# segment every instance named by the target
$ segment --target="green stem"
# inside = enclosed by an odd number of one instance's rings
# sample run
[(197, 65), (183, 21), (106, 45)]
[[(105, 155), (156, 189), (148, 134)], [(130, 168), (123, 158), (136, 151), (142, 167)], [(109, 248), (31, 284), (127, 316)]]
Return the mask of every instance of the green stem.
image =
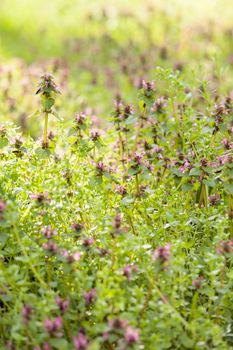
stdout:
[(231, 238), (233, 238), (233, 219), (232, 215), (233, 211), (233, 195), (229, 195), (228, 200), (228, 208), (229, 214), (228, 212), (229, 220), (229, 229)]
[(45, 112), (44, 119), (44, 138), (43, 140), (45, 145), (47, 144), (47, 140), (48, 126), (48, 114), (49, 113)]
[(137, 195), (140, 196), (140, 191), (139, 182), (139, 178), (137, 173), (136, 175), (136, 185)]
[(120, 157), (120, 161), (122, 164), (124, 172), (125, 174), (126, 168), (125, 170), (124, 157), (124, 145), (121, 133), (119, 130), (119, 147)]
[(128, 213), (128, 217), (129, 219), (130, 225), (135, 236), (136, 234), (137, 236), (137, 233), (135, 229), (131, 215)]
[(203, 183), (201, 183), (199, 196), (198, 199), (199, 208), (203, 207), (202, 206), (202, 203), (207, 209), (208, 205), (208, 190), (207, 186)]

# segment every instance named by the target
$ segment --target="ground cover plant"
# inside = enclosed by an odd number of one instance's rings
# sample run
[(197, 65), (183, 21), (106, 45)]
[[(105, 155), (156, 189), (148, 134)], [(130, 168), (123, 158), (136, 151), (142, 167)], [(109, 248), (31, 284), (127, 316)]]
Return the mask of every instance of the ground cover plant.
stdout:
[[(232, 76), (232, 60), (231, 53), (232, 27), (223, 21), (216, 31), (217, 22), (208, 22), (206, 27), (196, 23), (193, 28), (198, 29), (192, 45), (180, 45), (186, 36), (172, 16), (146, 2), (142, 7), (150, 16), (144, 26), (132, 8), (119, 8), (119, 23), (116, 19), (113, 8), (99, 4), (100, 11), (85, 13), (86, 32), (82, 39), (68, 26), (63, 34), (55, 32), (51, 52), (46, 50), (52, 31), (47, 20), (48, 31), (44, 42), (34, 42), (31, 51), (20, 55), (18, 50), (26, 45), (19, 38), (12, 49), (8, 39), (17, 36), (12, 13), (8, 13), (9, 1), (3, 1), (0, 17), (4, 14), (2, 26), (4, 34), (3, 40), (0, 88), (1, 115), (0, 144), (0, 349), (61, 350), (94, 350), (233, 349), (233, 271), (233, 107), (230, 80)], [(42, 32), (37, 33), (31, 22), (31, 35), (38, 40)], [(125, 36), (121, 32), (124, 21), (128, 31)], [(153, 36), (156, 28), (159, 33), (159, 43)], [(64, 13), (67, 2), (59, 1), (62, 8)], [(153, 24), (158, 12), (159, 16), (158, 25)], [(164, 39), (161, 32), (167, 30), (168, 36)], [(59, 37), (66, 48), (59, 46)], [(67, 23), (72, 22), (73, 16), (67, 18)], [(130, 28), (139, 34), (135, 37)], [(198, 67), (197, 59), (203, 64)]]

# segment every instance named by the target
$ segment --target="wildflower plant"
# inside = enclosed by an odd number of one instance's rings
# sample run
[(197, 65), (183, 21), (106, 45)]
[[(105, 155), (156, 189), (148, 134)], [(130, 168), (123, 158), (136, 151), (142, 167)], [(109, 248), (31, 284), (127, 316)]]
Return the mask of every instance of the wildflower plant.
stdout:
[(48, 148), (48, 122), (49, 114), (56, 116), (54, 117), (58, 117), (58, 115), (54, 110), (53, 108), (55, 103), (55, 98), (56, 94), (60, 93), (60, 92), (51, 74), (45, 74), (41, 76), (41, 80), (38, 87), (36, 94), (39, 94), (41, 99), (41, 111), (44, 115), (44, 125), (43, 140), (42, 144), (43, 148)]
[[(211, 26), (189, 29), (193, 35), (191, 48), (187, 49), (182, 40), (183, 32), (179, 30), (181, 38), (173, 39), (177, 23), (163, 12), (154, 13), (150, 7), (145, 22), (137, 21), (130, 11), (119, 16), (107, 8), (97, 14), (90, 13), (85, 17), (86, 32), (91, 34), (92, 25), (96, 29), (95, 36), (79, 39), (76, 30), (74, 37), (58, 37), (67, 53), (58, 58), (27, 64), (20, 61), (14, 63), (14, 69), (0, 65), (0, 114), (5, 122), (0, 127), (0, 349), (7, 350), (163, 350), (167, 349), (224, 350), (233, 349), (232, 302), (233, 227), (232, 180), (232, 94), (229, 79), (232, 66), (230, 62), (227, 72), (221, 70), (219, 60), (213, 58), (213, 52), (221, 46), (221, 61), (233, 60), (228, 57), (232, 30), (213, 30)], [(37, 98), (32, 99), (31, 87), (46, 68), (52, 72), (63, 92), (58, 100), (59, 89), (49, 73), (41, 77), (37, 92), (40, 98), (40, 112), (44, 119), (26, 118), (34, 108)], [(162, 20), (166, 28), (166, 42), (154, 42), (155, 26)], [(65, 118), (49, 132), (48, 123), (50, 116), (57, 116), (54, 106)], [(204, 74), (193, 69), (194, 51), (205, 65)], [(38, 147), (37, 137), (42, 124), (44, 128), (42, 147)], [(133, 38), (129, 37), (126, 28), (140, 33)], [(155, 68), (154, 61), (162, 66)], [(180, 44), (185, 50), (177, 50)]]

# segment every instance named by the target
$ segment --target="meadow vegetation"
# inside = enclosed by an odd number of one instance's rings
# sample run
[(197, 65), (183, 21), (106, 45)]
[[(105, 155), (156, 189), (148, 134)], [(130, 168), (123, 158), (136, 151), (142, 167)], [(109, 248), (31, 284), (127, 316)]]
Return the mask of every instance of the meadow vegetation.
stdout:
[(233, 137), (233, 88), (231, 84), (233, 73), (231, 6), (228, 0), (198, 3), (175, 1), (161, 2), (147, 1), (91, 2), (59, 0), (55, 2), (2, 0), (0, 7), (0, 121), (0, 349), (7, 350), (175, 350), (226, 350), (233, 349)]

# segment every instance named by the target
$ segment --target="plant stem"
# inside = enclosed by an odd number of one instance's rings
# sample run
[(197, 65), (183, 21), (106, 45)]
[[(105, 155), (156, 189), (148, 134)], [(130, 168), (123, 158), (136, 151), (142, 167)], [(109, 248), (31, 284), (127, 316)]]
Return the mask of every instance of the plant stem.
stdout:
[(140, 192), (139, 181), (138, 174), (136, 174), (136, 185), (137, 195), (140, 196)]
[(47, 144), (47, 140), (48, 124), (48, 114), (49, 113), (45, 112), (44, 119), (44, 137), (43, 141), (45, 145)]
[(122, 164), (124, 172), (125, 174), (126, 168), (125, 170), (124, 157), (124, 144), (121, 133), (119, 130), (119, 146), (120, 158), (120, 162), (122, 162)]
[(233, 238), (233, 219), (232, 215), (233, 211), (233, 195), (229, 195), (228, 200), (228, 207), (229, 225), (230, 237)]

